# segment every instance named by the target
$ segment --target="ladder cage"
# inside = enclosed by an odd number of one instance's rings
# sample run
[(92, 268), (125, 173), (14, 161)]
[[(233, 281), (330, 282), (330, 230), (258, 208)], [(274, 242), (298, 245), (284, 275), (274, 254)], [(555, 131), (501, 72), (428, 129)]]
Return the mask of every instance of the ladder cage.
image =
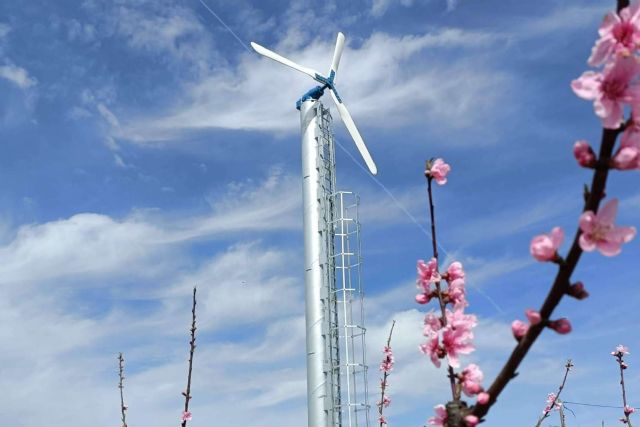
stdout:
[(330, 427), (368, 427), (370, 422), (367, 379), (366, 348), (364, 320), (364, 294), (360, 275), (362, 263), (360, 235), (360, 224), (358, 220), (358, 196), (351, 192), (335, 190), (335, 147), (331, 127), (332, 119), (329, 111), (319, 101), (317, 105), (318, 129), (318, 164), (320, 180), (319, 198), (321, 209), (323, 251), (322, 256), (325, 321), (323, 329), (325, 340), (328, 422)]

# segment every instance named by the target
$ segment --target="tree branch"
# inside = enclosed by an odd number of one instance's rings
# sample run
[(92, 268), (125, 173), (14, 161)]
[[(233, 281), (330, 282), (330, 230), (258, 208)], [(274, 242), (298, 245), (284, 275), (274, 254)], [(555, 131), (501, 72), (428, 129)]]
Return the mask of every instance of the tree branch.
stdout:
[[(534, 343), (541, 333), (545, 326), (545, 321), (530, 327), (527, 333), (516, 346), (503, 368), (487, 391), (490, 396), (489, 402), (483, 406), (479, 404), (474, 407), (473, 414), (480, 418), (486, 415), (510, 380), (516, 376), (517, 369)], [(571, 276), (575, 269), (583, 252), (579, 245), (580, 229), (578, 228), (568, 255), (564, 263), (560, 264), (556, 277), (542, 307), (539, 311), (543, 319), (549, 319), (553, 312), (569, 289)], [(583, 210), (597, 212), (600, 203), (603, 198), (609, 171), (609, 167), (595, 169), (593, 174), (592, 181)], [(616, 140), (622, 128), (614, 129), (603, 129), (599, 154), (599, 161), (609, 164)], [(619, 4), (625, 1), (619, 0)]]
[(126, 418), (126, 411), (128, 408), (124, 403), (123, 393), (124, 383), (123, 385), (124, 375), (124, 361), (123, 354), (119, 353), (118, 359), (119, 363), (119, 383), (118, 388), (120, 389), (121, 409), (121, 415), (122, 427), (127, 427)]
[[(188, 371), (187, 386), (186, 391), (182, 393), (185, 398), (184, 412), (188, 414), (189, 407), (189, 403), (192, 397), (190, 393), (191, 385), (193, 358), (194, 352), (196, 347), (195, 343), (196, 337), (195, 338), (196, 326), (196, 288), (194, 287), (193, 291), (192, 314), (192, 325), (190, 330), (191, 332), (190, 349), (189, 364)], [(184, 419), (182, 422), (182, 427), (186, 427), (188, 419)]]

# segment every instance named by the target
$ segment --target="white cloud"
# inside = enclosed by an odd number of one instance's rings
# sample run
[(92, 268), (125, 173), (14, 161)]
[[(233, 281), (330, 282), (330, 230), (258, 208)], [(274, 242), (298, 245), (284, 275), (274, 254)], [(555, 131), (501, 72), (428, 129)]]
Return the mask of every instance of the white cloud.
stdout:
[[(303, 288), (302, 284), (293, 277), (280, 272), (288, 272), (287, 261), (296, 259), (295, 255), (278, 250), (265, 249), (255, 244), (233, 246), (225, 253), (218, 255), (212, 262), (203, 264), (198, 270), (177, 279), (176, 286), (169, 289), (164, 295), (168, 297), (180, 294), (197, 284), (201, 290), (199, 299), (203, 314), (199, 316), (201, 325), (209, 330), (217, 330), (229, 327), (240, 327), (294, 314), (300, 314)], [(301, 254), (297, 257), (302, 260)], [(271, 331), (277, 334), (278, 330)]]
[(0, 77), (5, 79), (11, 82), (17, 86), (22, 89), (27, 89), (37, 84), (37, 80), (35, 78), (31, 77), (27, 71), (23, 68), (10, 63), (6, 65), (0, 66)]
[[(151, 217), (147, 212), (135, 212), (127, 218), (117, 220), (105, 215), (90, 213), (77, 214), (67, 219), (20, 227), (12, 240), (0, 248), (0, 252), (3, 262), (0, 266), (0, 280), (5, 283), (46, 280), (63, 277), (95, 276), (132, 274), (153, 275), (173, 265), (176, 246), (189, 241), (224, 236), (234, 232), (276, 230), (292, 230), (301, 227), (297, 212), (300, 203), (299, 186), (293, 177), (280, 175), (277, 171), (259, 183), (234, 184), (225, 195), (220, 196), (213, 206), (213, 213), (195, 215), (178, 220), (167, 218)], [(132, 272), (128, 265), (136, 266), (139, 270)]]
[[(487, 34), (447, 29), (442, 31), (414, 36), (398, 37), (376, 32), (357, 49), (346, 47), (337, 80), (341, 93), (357, 122), (363, 125), (378, 127), (393, 127), (426, 121), (455, 128), (467, 126), (488, 112), (497, 100), (509, 88), (506, 76), (468, 58), (455, 65), (439, 63), (423, 64), (416, 56), (428, 49), (445, 47), (465, 49), (487, 46), (494, 42), (494, 38)], [(295, 100), (313, 84), (308, 77), (256, 55), (243, 54), (236, 70), (223, 68), (187, 87), (187, 97), (165, 115), (153, 117), (137, 117), (123, 125), (120, 137), (136, 141), (167, 140), (187, 130), (220, 128), (291, 132), (296, 131), (298, 126), (293, 107)], [(333, 47), (332, 43), (315, 40), (304, 48), (289, 50), (276, 46), (276, 50), (302, 64), (321, 70), (326, 69)]]
[[(36, 293), (16, 286), (10, 293), (5, 285), (0, 290), (0, 338), (12, 344), (0, 353), (0, 365), (6, 368), (0, 378), (0, 387), (13, 390), (12, 395), (0, 402), (0, 412), (17, 420), (19, 426), (40, 425), (46, 421), (50, 425), (81, 426), (85, 425), (108, 426), (118, 419), (116, 357), (118, 351), (124, 351), (126, 360), (125, 399), (129, 406), (130, 423), (136, 421), (162, 426), (171, 425), (179, 413), (186, 372), (186, 336), (190, 310), (190, 290), (180, 293), (181, 283), (167, 286), (176, 276), (174, 270), (169, 277), (144, 292), (139, 285), (133, 294), (140, 300), (159, 300), (162, 304), (157, 312), (151, 314), (122, 309), (112, 310), (106, 318), (94, 319), (95, 315), (74, 304), (69, 292), (53, 292), (40, 285)], [(247, 418), (274, 419), (283, 413), (300, 414), (284, 405), (293, 400), (302, 403), (296, 407), (304, 407), (305, 380), (304, 365), (304, 323), (300, 314), (302, 297), (300, 291), (281, 289), (277, 283), (283, 267), (288, 271), (288, 254), (252, 245), (233, 248), (214, 259), (190, 278), (205, 278), (204, 271), (216, 274), (216, 283), (201, 283), (199, 289), (198, 320), (198, 337), (193, 384), (193, 412), (198, 420), (241, 420)], [(238, 262), (244, 263), (248, 256), (252, 260), (251, 271), (256, 281), (246, 291), (250, 293), (271, 292), (272, 300), (239, 298), (238, 291), (215, 285), (221, 275), (230, 283), (235, 279), (226, 273), (238, 271)], [(212, 342), (210, 332), (228, 330), (235, 327), (238, 331), (228, 344), (223, 337)], [(243, 310), (244, 323), (237, 323), (238, 317), (219, 323), (222, 308), (232, 315), (234, 308)], [(75, 405), (70, 419), (68, 402), (75, 396), (80, 396), (81, 405)], [(285, 294), (290, 297), (290, 310), (280, 301)], [(294, 362), (292, 367), (279, 365), (286, 360)], [(237, 412), (237, 402), (243, 402), (242, 414)], [(234, 307), (225, 307), (224, 296)], [(60, 386), (68, 382), (74, 383), (72, 388)], [(264, 335), (259, 332), (263, 324), (267, 325)], [(130, 298), (133, 293), (122, 289)], [(292, 427), (297, 424), (277, 423)]]

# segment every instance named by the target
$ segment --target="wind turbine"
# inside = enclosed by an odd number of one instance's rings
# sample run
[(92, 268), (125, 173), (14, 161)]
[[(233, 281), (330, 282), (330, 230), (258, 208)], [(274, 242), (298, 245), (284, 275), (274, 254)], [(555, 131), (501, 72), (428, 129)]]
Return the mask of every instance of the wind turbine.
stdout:
[(312, 69), (298, 64), (252, 41), (251, 45), (256, 52), (264, 56), (308, 75), (318, 82), (323, 86), (316, 86), (303, 95), (298, 104), (298, 108), (300, 108), (300, 104), (308, 99), (313, 99), (318, 100), (323, 94), (325, 89), (329, 89), (343, 122), (356, 145), (369, 170), (373, 175), (377, 175), (377, 168), (349, 112), (341, 98), (334, 83), (345, 42), (345, 37), (343, 33), (339, 32), (337, 38), (336, 44), (332, 61), (328, 76), (324, 77), (318, 72)]
[[(335, 200), (335, 167), (332, 134), (328, 124), (330, 115), (319, 100), (328, 88), (340, 116), (370, 172), (375, 176), (377, 168), (351, 116), (337, 90), (335, 80), (345, 41), (344, 35), (339, 32), (328, 76), (324, 76), (312, 69), (298, 64), (254, 42), (250, 44), (257, 53), (306, 74), (321, 84), (306, 92), (295, 105), (300, 112), (302, 140), (303, 215), (305, 278), (305, 302), (308, 427), (353, 426), (369, 426), (364, 333), (364, 325), (355, 325), (351, 316), (353, 295), (358, 294), (362, 305), (362, 291), (360, 285), (352, 286), (350, 276), (346, 280), (345, 267), (356, 251), (348, 248), (348, 233), (342, 231), (351, 219), (345, 219), (343, 199)], [(360, 336), (362, 357), (360, 364), (354, 354), (354, 340)], [(366, 424), (358, 423), (358, 411), (365, 411)], [(342, 289), (336, 289), (337, 270), (342, 278)], [(359, 392), (364, 388), (364, 403), (359, 403)], [(363, 387), (358, 386), (357, 375), (362, 375)], [(337, 308), (339, 300), (341, 304), (341, 315)], [(360, 258), (356, 253), (358, 269)], [(336, 236), (340, 236), (340, 242), (336, 243)], [(323, 151), (328, 147), (329, 155)], [(330, 141), (326, 145), (320, 141)], [(342, 259), (336, 264), (336, 258)]]

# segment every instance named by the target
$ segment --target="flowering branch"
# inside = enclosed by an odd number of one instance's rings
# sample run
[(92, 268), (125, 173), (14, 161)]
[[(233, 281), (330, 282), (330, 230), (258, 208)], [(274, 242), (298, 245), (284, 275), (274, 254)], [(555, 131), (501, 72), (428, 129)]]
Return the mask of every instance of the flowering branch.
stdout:
[(379, 416), (378, 420), (381, 427), (385, 424), (387, 424), (386, 419), (383, 414), (383, 408), (389, 406), (390, 402), (390, 398), (385, 394), (387, 386), (387, 379), (393, 367), (394, 360), (390, 344), (393, 331), (396, 321), (393, 320), (386, 345), (383, 350), (384, 358), (379, 369), (383, 372), (383, 378), (381, 381), (381, 398), (377, 405), (378, 405)]
[(619, 345), (611, 354), (615, 357), (619, 365), (620, 373), (620, 382), (622, 391), (623, 405), (623, 409), (624, 417), (619, 420), (623, 423), (628, 424), (629, 427), (633, 427), (630, 420), (630, 414), (634, 413), (636, 409), (632, 407), (627, 404), (625, 384), (624, 381), (624, 370), (628, 367), (624, 361), (623, 358), (625, 354), (629, 354), (628, 350), (629, 349), (622, 345)]
[(120, 389), (121, 409), (121, 413), (122, 427), (127, 427), (126, 420), (126, 411), (128, 408), (124, 403), (123, 391), (124, 385), (123, 386), (124, 374), (124, 359), (122, 353), (119, 353), (118, 359), (119, 363), (119, 383), (118, 388)]
[(187, 386), (186, 391), (182, 392), (182, 394), (185, 398), (185, 403), (184, 410), (181, 416), (182, 427), (186, 427), (188, 421), (192, 420), (192, 415), (189, 409), (189, 403), (192, 397), (190, 393), (191, 389), (192, 368), (193, 364), (193, 357), (196, 346), (195, 344), (196, 336), (195, 338), (196, 326), (196, 288), (194, 287), (193, 291), (192, 314), (191, 336), (190, 345), (190, 351), (188, 371)]
[[(437, 242), (435, 220), (435, 210), (432, 191), (432, 183), (435, 176), (441, 184), (446, 183), (446, 176), (449, 170), (449, 166), (440, 159), (436, 159), (436, 161), (431, 161), (427, 162), (425, 175), (427, 179), (428, 194), (430, 215), (433, 258), (436, 260), (436, 273), (438, 269), (438, 257)], [(444, 299), (442, 298), (441, 281), (437, 280), (435, 283), (436, 293), (441, 312), (441, 318), (442, 326), (447, 326), (447, 319)], [(455, 376), (452, 366), (448, 364), (448, 376), (450, 383), (453, 401), (458, 401), (460, 397), (459, 393), (456, 393)]]
[(537, 423), (535, 427), (539, 427), (544, 419), (548, 417), (552, 409), (556, 408), (560, 410), (562, 403), (559, 402), (559, 398), (562, 391), (565, 385), (569, 372), (573, 366), (571, 359), (568, 359), (565, 368), (566, 368), (564, 376), (561, 385), (560, 385), (557, 393), (550, 393), (547, 398), (547, 405), (543, 411), (543, 415), (539, 418)]
[[(598, 209), (604, 196), (609, 170), (613, 168), (622, 170), (638, 168), (637, 134), (625, 135), (630, 142), (611, 158), (617, 137), (634, 121), (622, 124), (623, 104), (628, 101), (636, 87), (632, 81), (638, 74), (638, 68), (633, 60), (627, 61), (621, 56), (605, 68), (604, 74), (586, 73), (572, 84), (575, 94), (586, 99), (593, 99), (597, 114), (603, 121), (603, 131), (597, 161), (593, 152), (582, 145), (573, 148), (580, 165), (594, 169), (591, 185), (585, 193), (585, 202), (582, 216), (571, 247), (566, 258), (559, 257), (556, 252), (558, 241), (551, 236), (547, 245), (552, 255), (541, 246), (534, 249), (532, 241), (532, 253), (537, 259), (556, 262), (558, 266), (558, 271), (548, 294), (538, 314), (541, 321), (521, 329), (521, 336), (515, 335), (520, 340), (488, 391), (490, 398), (486, 404), (478, 404), (473, 409), (473, 415), (481, 418), (486, 415), (510, 380), (516, 376), (518, 368), (531, 347), (546, 326), (563, 334), (571, 330), (569, 320), (549, 321), (550, 317), (564, 296), (569, 295), (581, 299), (587, 296), (581, 283), (571, 284), (571, 277), (584, 250), (598, 250), (605, 255), (616, 255), (620, 250), (620, 244), (629, 241), (635, 234), (635, 230), (630, 227), (622, 229), (613, 227), (613, 220), (617, 206), (617, 199), (612, 199), (598, 214)], [(600, 52), (603, 45), (599, 40), (589, 63), (603, 63), (609, 58)], [(617, 0), (617, 13), (612, 17), (620, 22), (622, 9), (629, 6), (629, 0)], [(624, 90), (616, 94), (608, 92), (612, 84)], [(587, 85), (594, 80), (593, 91), (588, 90)], [(623, 157), (623, 149), (627, 149), (631, 156)], [(615, 51), (614, 47), (609, 47), (608, 54)], [(629, 131), (638, 133), (636, 128)], [(607, 233), (605, 229), (616, 231)]]
[[(441, 366), (441, 359), (447, 358), (447, 376), (450, 382), (452, 398), (446, 405), (438, 405), (434, 408), (437, 415), (428, 419), (428, 424), (453, 427), (463, 422), (470, 427), (475, 426), (480, 420), (471, 414), (466, 402), (461, 399), (462, 393), (470, 397), (476, 395), (479, 401), (486, 402), (488, 397), (482, 386), (483, 373), (477, 365), (470, 364), (458, 373), (453, 370), (460, 367), (459, 355), (468, 354), (475, 350), (472, 340), (474, 336), (472, 330), (477, 324), (477, 317), (464, 311), (468, 305), (465, 288), (465, 275), (461, 262), (454, 261), (441, 275), (438, 270), (438, 257), (432, 181), (440, 185), (445, 184), (451, 167), (439, 158), (427, 161), (425, 173), (427, 180), (432, 236), (433, 258), (427, 263), (419, 259), (417, 266), (418, 270), (417, 286), (421, 293), (416, 296), (416, 303), (427, 304), (433, 297), (438, 300), (440, 315), (436, 315), (432, 310), (425, 315), (423, 335), (429, 340), (420, 346), (421, 351), (430, 357), (433, 364), (437, 367)], [(446, 291), (442, 286), (443, 281), (447, 283)], [(451, 310), (446, 306), (451, 305)]]

